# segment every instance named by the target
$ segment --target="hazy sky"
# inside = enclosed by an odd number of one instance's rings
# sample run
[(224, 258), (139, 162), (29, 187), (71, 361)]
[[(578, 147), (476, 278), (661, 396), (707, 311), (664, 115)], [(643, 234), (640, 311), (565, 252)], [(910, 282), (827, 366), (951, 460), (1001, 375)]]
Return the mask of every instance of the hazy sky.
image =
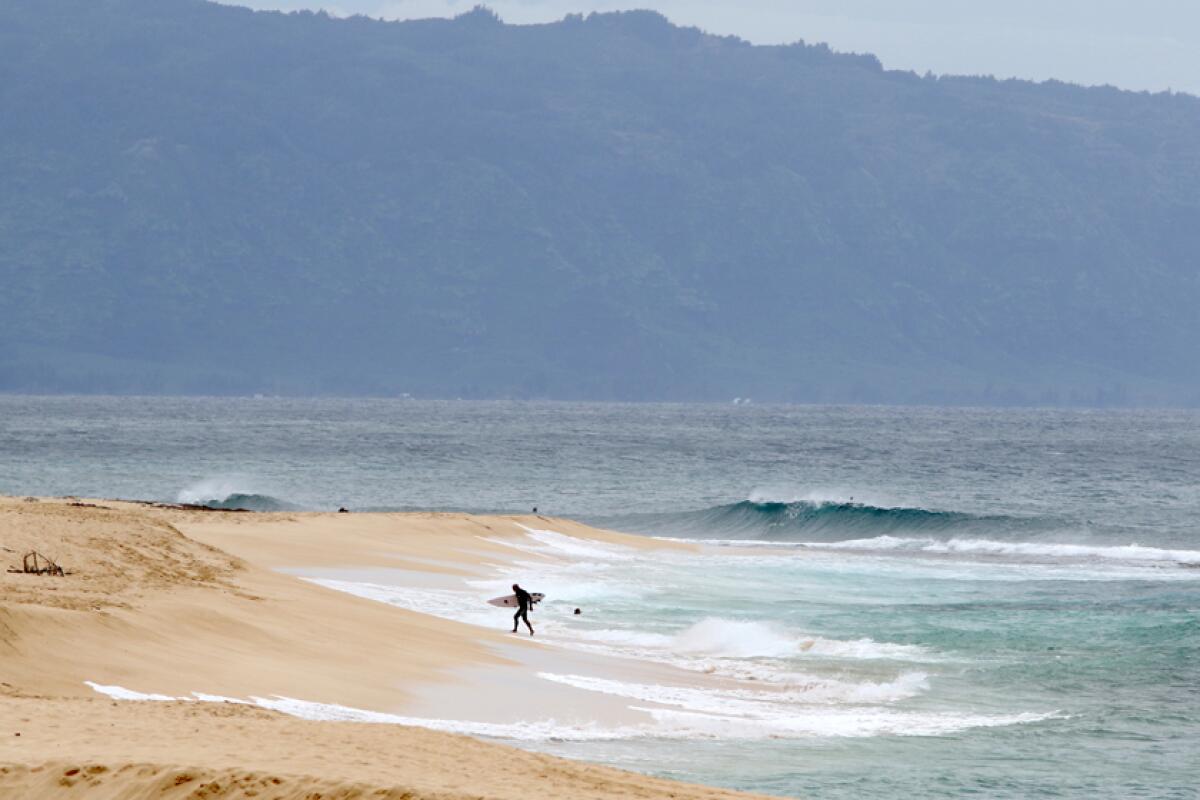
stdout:
[[(678, 24), (693, 25), (718, 34), (734, 34), (757, 43), (824, 40), (837, 50), (874, 53), (890, 68), (962, 74), (993, 74), (998, 77), (1053, 78), (1088, 84), (1110, 83), (1124, 88), (1200, 92), (1200, 0), (741, 0), (735, 3), (712, 0), (493, 0), (485, 3), (511, 24), (558, 20), (567, 13), (653, 7)], [(359, 13), (391, 19), (451, 16), (468, 11), (481, 0), (253, 0), (247, 4), (260, 8), (324, 8), (335, 14)]]

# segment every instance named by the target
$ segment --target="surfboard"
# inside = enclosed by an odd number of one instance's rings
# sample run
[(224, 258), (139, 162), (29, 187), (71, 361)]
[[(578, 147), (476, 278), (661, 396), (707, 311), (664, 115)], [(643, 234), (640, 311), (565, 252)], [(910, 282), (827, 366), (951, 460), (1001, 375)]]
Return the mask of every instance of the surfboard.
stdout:
[[(518, 607), (516, 595), (509, 595), (491, 599), (487, 601), (490, 604), (499, 607)], [(544, 599), (545, 594), (535, 592), (530, 594), (533, 603), (537, 603)]]

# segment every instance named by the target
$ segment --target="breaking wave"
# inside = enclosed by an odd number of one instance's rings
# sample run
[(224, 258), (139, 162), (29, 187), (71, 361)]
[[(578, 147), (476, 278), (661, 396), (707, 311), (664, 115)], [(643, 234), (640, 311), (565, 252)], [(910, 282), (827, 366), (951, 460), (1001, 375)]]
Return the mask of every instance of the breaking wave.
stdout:
[(776, 499), (757, 491), (745, 500), (694, 511), (636, 515), (607, 521), (611, 526), (661, 536), (736, 545), (793, 546), (813, 549), (994, 558), (1031, 562), (1089, 561), (1098, 563), (1165, 564), (1200, 567), (1200, 551), (1140, 544), (1143, 535), (1154, 539), (1152, 531), (1130, 527), (1100, 526), (1084, 521), (1049, 517), (973, 513), (883, 502), (860, 502), (851, 497), (821, 497), (812, 495), (796, 499)]
[(739, 502), (683, 513), (644, 515), (615, 521), (639, 528), (645, 532), (701, 538), (738, 538), (771, 541), (833, 541), (849, 538), (862, 538), (896, 533), (925, 534), (991, 531), (1027, 532), (1051, 529), (1061, 524), (1047, 519), (998, 515), (982, 515), (917, 507), (877, 505), (852, 500), (808, 500), (779, 501), (753, 498)]
[(231, 481), (203, 481), (181, 490), (176, 497), (176, 502), (221, 510), (237, 510), (267, 512), (290, 511), (301, 510), (301, 507), (270, 495), (248, 490)]

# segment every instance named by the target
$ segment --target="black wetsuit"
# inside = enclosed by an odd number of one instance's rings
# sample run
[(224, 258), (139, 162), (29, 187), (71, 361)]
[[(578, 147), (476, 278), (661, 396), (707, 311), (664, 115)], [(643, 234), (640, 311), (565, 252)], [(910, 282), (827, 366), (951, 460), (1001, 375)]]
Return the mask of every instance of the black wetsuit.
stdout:
[(519, 622), (523, 620), (532, 635), (533, 629), (530, 623), (527, 615), (533, 601), (529, 592), (519, 588), (514, 591), (518, 604), (518, 609), (514, 616), (514, 624), (513, 633), (517, 631)]

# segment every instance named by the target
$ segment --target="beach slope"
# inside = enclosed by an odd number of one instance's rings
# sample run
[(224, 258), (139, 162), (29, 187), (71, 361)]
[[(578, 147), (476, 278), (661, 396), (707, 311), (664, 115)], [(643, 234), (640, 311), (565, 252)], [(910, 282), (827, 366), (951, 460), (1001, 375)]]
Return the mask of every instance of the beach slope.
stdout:
[[(364, 709), (392, 709), (417, 685), (452, 685), (493, 665), (505, 665), (501, 635), (335, 592), (271, 569), (288, 564), (360, 564), (365, 556), (395, 567), (467, 572), (505, 537), (522, 535), (522, 519), (460, 515), (237, 514), (106, 501), (0, 498), (0, 543), (5, 567), (20, 567), (23, 554), (36, 549), (68, 570), (65, 576), (0, 573), (0, 798), (401, 798), (732, 798), (746, 795), (673, 782), (523, 751), (458, 735), (399, 725), (304, 720), (245, 704), (182, 701), (138, 702), (113, 700), (96, 693), (87, 682), (177, 698), (199, 691), (233, 697), (282, 695)], [(576, 536), (612, 541), (614, 535), (555, 520)]]

